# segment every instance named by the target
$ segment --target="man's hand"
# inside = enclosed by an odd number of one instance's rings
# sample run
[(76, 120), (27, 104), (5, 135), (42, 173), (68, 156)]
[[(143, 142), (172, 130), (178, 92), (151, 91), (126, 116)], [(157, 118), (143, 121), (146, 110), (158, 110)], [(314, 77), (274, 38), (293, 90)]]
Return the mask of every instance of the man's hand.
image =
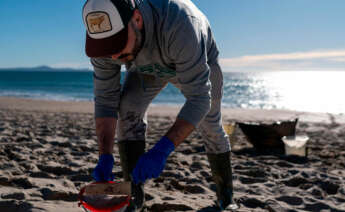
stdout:
[(98, 163), (93, 172), (92, 175), (96, 182), (113, 181), (114, 177), (113, 173), (112, 175), (112, 170), (114, 163), (114, 159), (112, 155), (113, 154), (103, 154), (101, 155), (100, 155)]
[(154, 147), (140, 157), (132, 173), (132, 177), (135, 184), (137, 184), (141, 182), (144, 183), (147, 179), (156, 178), (160, 175), (164, 168), (166, 163), (166, 161), (171, 152), (174, 151), (175, 147), (172, 141), (170, 141), (167, 137), (163, 136), (160, 141), (156, 143)]

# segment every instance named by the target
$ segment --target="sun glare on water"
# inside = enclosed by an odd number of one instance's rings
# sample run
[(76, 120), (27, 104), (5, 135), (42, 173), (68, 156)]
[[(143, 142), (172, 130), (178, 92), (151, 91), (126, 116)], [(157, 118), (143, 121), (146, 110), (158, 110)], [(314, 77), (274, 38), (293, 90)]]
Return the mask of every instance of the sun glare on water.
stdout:
[(337, 71), (315, 71), (311, 72), (305, 71), (295, 71), (291, 72), (285, 71), (287, 72), (269, 72), (264, 74), (262, 82), (268, 95), (269, 101), (273, 103), (278, 108), (285, 108), (302, 111), (318, 112), (345, 113), (345, 101), (344, 97), (345, 87), (345, 72)]

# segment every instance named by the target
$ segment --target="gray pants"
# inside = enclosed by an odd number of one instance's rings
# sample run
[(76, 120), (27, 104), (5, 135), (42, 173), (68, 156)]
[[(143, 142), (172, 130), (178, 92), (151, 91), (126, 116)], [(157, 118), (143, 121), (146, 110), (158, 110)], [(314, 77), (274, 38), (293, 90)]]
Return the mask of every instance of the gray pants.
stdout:
[[(119, 141), (130, 140), (128, 141), (141, 140), (145, 140), (146, 136), (147, 122), (147, 108), (157, 94), (166, 86), (168, 82), (179, 88), (177, 80), (173, 78), (168, 81), (164, 81), (154, 76), (146, 75), (133, 71), (127, 71), (127, 73), (122, 89), (117, 133)], [(230, 151), (230, 145), (229, 140), (222, 126), (221, 109), (221, 105), (223, 85), (223, 78), (221, 70), (217, 63), (209, 66), (211, 70), (210, 79), (212, 85), (211, 96), (211, 108), (209, 112), (199, 125), (198, 128), (203, 136), (205, 148), (207, 153), (213, 153), (217, 154)]]

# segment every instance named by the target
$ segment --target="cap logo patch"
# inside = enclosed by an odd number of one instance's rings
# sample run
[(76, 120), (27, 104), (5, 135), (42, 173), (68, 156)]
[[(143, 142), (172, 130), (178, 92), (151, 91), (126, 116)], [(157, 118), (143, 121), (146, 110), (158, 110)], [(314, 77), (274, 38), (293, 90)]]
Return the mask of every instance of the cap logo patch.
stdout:
[(110, 19), (108, 14), (104, 12), (91, 12), (93, 13), (89, 13), (86, 17), (86, 21), (88, 28), (89, 33), (92, 34), (102, 33), (105, 32), (113, 30), (110, 22)]

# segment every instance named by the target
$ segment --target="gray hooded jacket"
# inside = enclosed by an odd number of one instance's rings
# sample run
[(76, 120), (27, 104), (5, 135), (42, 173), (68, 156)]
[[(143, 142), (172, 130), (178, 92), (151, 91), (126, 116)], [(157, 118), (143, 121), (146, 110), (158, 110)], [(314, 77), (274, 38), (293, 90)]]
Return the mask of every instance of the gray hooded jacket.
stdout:
[[(187, 121), (196, 127), (209, 111), (210, 107), (210, 92), (211, 86), (209, 78), (210, 72), (210, 66), (218, 62), (218, 50), (211, 32), (210, 25), (207, 19), (201, 11), (189, 0), (136, 0), (138, 7), (143, 17), (144, 22), (145, 38), (143, 47), (131, 65), (127, 66), (127, 71), (135, 71), (144, 74), (153, 75), (165, 81), (177, 84), (186, 99), (186, 101), (179, 114), (178, 117)], [(95, 117), (113, 117), (117, 118), (119, 108), (121, 84), (120, 83), (120, 72), (121, 66), (110, 58), (91, 58), (94, 69)]]

